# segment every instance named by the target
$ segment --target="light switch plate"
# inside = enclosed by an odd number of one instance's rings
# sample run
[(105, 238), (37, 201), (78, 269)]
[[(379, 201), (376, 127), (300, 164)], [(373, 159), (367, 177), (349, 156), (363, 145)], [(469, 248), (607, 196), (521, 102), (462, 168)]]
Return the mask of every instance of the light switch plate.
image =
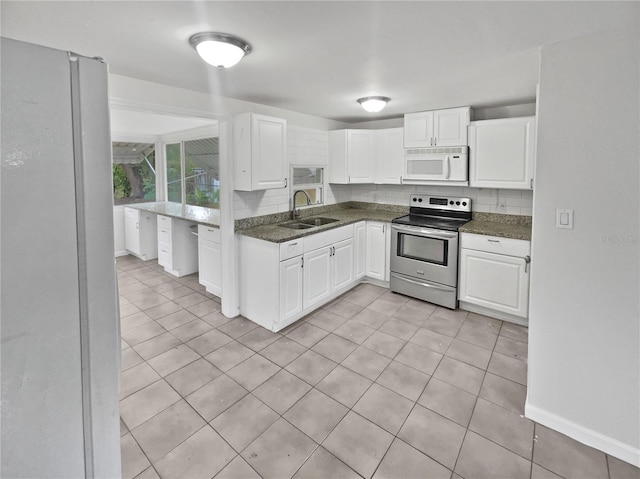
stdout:
[(573, 209), (556, 209), (556, 228), (567, 229), (573, 229), (573, 213), (574, 213)]

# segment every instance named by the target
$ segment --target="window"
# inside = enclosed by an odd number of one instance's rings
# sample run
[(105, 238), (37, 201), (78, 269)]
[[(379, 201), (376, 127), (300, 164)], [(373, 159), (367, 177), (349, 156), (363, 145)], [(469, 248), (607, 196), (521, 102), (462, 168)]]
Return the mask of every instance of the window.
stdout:
[(220, 187), (219, 172), (219, 139), (212, 137), (186, 141), (166, 145), (167, 197), (168, 201), (181, 203), (212, 208), (219, 208), (219, 191)]
[(166, 145), (166, 167), (167, 189), (167, 201), (182, 203), (182, 178), (181, 143)]
[(304, 191), (307, 195), (297, 195), (294, 207), (298, 207), (310, 205), (318, 205), (323, 204), (323, 168), (319, 167), (292, 167), (291, 174), (292, 179), (291, 183), (293, 192), (300, 190)]
[(186, 203), (192, 205), (219, 208), (219, 190), (220, 186), (219, 175), (219, 157), (218, 138), (204, 138), (206, 139), (193, 140), (184, 142)]
[(119, 142), (112, 142), (113, 161), (112, 165), (114, 196), (114, 204), (118, 205), (151, 201), (155, 201), (156, 195), (155, 152), (155, 145), (147, 143)]

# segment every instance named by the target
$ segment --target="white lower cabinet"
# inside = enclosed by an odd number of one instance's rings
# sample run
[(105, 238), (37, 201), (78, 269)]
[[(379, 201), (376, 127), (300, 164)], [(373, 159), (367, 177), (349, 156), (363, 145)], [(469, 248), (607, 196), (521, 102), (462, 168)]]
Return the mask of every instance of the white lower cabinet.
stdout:
[(354, 277), (354, 231), (353, 224), (279, 244), (239, 235), (238, 239), (240, 266), (240, 314), (266, 328), (276, 332), (356, 285)]
[(196, 224), (186, 221), (165, 216), (157, 215), (157, 222), (158, 254), (158, 263), (170, 274), (180, 277), (194, 273), (198, 271), (198, 250), (197, 237), (195, 233)]
[(198, 257), (199, 283), (205, 286), (206, 291), (217, 296), (221, 297), (222, 293), (221, 264), (221, 254), (220, 229), (203, 225), (198, 225)]
[(145, 261), (157, 258), (158, 254), (157, 240), (156, 236), (157, 224), (156, 214), (143, 211), (135, 208), (125, 207), (125, 248), (132, 254)]
[(389, 268), (390, 254), (389, 250), (390, 238), (390, 228), (387, 222), (368, 221), (366, 227), (366, 262), (365, 275), (372, 279), (380, 281), (389, 281)]
[(297, 256), (280, 262), (279, 283), (280, 290), (279, 295), (279, 312), (281, 319), (280, 324), (288, 324), (298, 318), (303, 309), (303, 279), (302, 256)]
[(354, 224), (354, 279), (360, 279), (365, 276), (366, 264), (366, 241), (367, 221), (362, 221)]
[(528, 310), (530, 264), (530, 241), (464, 233), (460, 233), (460, 263), (458, 296), (460, 303), (460, 308), (520, 324), (527, 324)]

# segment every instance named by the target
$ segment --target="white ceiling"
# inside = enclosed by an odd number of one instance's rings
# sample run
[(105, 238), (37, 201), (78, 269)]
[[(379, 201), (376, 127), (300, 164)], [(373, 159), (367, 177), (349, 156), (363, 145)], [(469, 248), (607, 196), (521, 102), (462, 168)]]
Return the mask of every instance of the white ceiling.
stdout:
[[(402, 116), (406, 112), (464, 105), (483, 107), (532, 102), (535, 97), (539, 60), (539, 47), (617, 25), (638, 14), (640, 2), (488, 1), (228, 1), (41, 1), (1, 1), (1, 31), (4, 36), (106, 59), (112, 73), (343, 121), (356, 122)], [(230, 32), (252, 43), (253, 52), (232, 69), (220, 71), (203, 63), (188, 43), (189, 36), (200, 31)], [(386, 109), (376, 115), (364, 112), (355, 99), (375, 93), (392, 98)]]

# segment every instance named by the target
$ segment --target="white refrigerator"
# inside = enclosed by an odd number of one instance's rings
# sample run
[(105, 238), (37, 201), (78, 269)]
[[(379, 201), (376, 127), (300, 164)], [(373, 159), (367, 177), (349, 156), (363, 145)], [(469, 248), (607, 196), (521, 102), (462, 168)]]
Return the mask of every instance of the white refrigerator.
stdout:
[(118, 380), (120, 349), (118, 301), (114, 255), (111, 156), (107, 86), (107, 66), (103, 61), (4, 38), (0, 40), (1, 71), (0, 270), (1, 465), (0, 477), (119, 477), (120, 471)]

